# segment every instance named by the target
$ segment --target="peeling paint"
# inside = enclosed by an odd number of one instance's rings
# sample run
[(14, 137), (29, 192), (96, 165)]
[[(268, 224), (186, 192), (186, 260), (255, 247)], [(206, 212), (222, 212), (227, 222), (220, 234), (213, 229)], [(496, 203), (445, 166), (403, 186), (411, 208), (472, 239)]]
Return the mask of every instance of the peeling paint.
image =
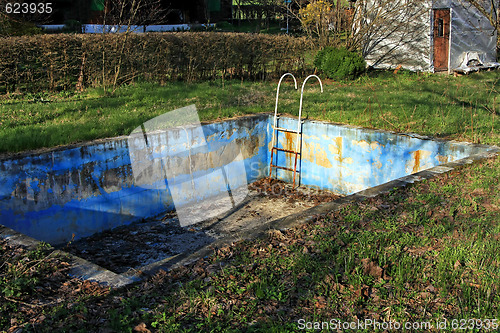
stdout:
[(367, 141), (363, 140), (358, 141), (356, 140), (352, 140), (352, 144), (354, 145), (358, 145), (359, 146), (366, 151), (372, 151), (377, 149), (381, 149), (382, 145), (375, 141), (368, 143)]
[(444, 156), (438, 155), (436, 157), (440, 163), (445, 164), (443, 163), (448, 163), (448, 156)]
[(319, 141), (320, 139), (320, 137), (313, 135), (309, 135), (305, 133), (302, 134), (303, 140), (307, 141), (311, 141), (311, 140), (315, 141)]
[[(346, 194), (353, 193), (348, 189), (365, 189), (412, 173), (413, 169), (423, 170), (441, 164), (437, 156), (448, 156), (448, 161), (465, 157), (472, 152), (471, 148), (461, 144), (423, 139), (408, 135), (399, 135), (381, 131), (360, 129), (349, 126), (335, 125), (318, 121), (306, 121), (303, 126), (304, 135), (302, 144), (303, 154), (301, 165), (300, 183), (304, 185), (312, 185)], [(297, 124), (296, 119), (281, 117), (279, 127), (296, 128)], [(316, 156), (321, 156), (323, 151), (326, 153), (327, 165), (319, 165), (325, 163), (317, 163)], [(415, 168), (414, 157), (414, 151), (419, 151), (418, 164)], [(287, 181), (287, 172), (278, 173), (278, 178)], [(362, 184), (361, 186), (345, 185), (347, 184)]]
[(343, 137), (336, 137), (335, 139), (337, 152), (337, 156), (338, 157), (334, 158), (342, 164), (344, 160), (343, 155)]
[(315, 142), (310, 143), (304, 142), (303, 145), (303, 159), (307, 160), (312, 163), (314, 163), (325, 168), (332, 168), (332, 164), (328, 158), (326, 151), (321, 147), (320, 143), (313, 143)]
[(383, 165), (382, 164), (380, 161), (376, 161), (371, 164), (376, 168), (381, 169)]
[(337, 160), (339, 160), (339, 158), (338, 156), (341, 155), (341, 150), (336, 145), (328, 144), (328, 148), (329, 152), (333, 155), (338, 155), (336, 156), (338, 157), (333, 157)]

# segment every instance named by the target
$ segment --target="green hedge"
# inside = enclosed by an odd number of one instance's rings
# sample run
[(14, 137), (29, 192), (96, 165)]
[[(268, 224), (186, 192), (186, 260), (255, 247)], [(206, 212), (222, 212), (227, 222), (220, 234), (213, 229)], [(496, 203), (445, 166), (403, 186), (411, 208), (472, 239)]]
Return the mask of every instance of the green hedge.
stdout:
[(304, 70), (304, 55), (312, 46), (306, 39), (279, 35), (243, 34), (236, 33), (184, 32), (174, 33), (67, 35), (63, 34), (0, 38), (0, 93), (19, 91), (30, 91), (71, 89), (93, 85), (120, 84), (139, 79), (148, 81), (163, 82), (175, 80), (208, 80), (218, 78), (239, 78), (262, 79), (288, 71), (300, 72)]

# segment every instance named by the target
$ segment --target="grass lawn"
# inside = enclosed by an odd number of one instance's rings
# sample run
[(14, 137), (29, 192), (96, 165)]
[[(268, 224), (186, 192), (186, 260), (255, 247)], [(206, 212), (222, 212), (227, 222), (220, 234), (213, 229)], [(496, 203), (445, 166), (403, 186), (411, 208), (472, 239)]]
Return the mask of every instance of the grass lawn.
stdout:
[[(290, 230), (270, 232), (266, 238), (236, 243), (213, 251), (213, 255), (188, 266), (158, 274), (142, 283), (112, 291), (90, 282), (82, 282), (67, 275), (64, 258), (52, 257), (50, 249), (44, 248), (31, 252), (0, 243), (0, 331), (22, 327), (26, 331), (137, 332), (232, 332), (243, 331), (266, 332), (301, 332), (316, 325), (332, 328), (358, 321), (372, 325), (356, 331), (363, 332), (377, 331), (372, 322), (377, 321), (381, 332), (389, 325), (414, 325), (405, 331), (445, 332), (461, 328), (465, 331), (498, 331), (500, 314), (500, 158), (496, 157), (369, 199), (344, 205), (341, 209), (315, 218), (314, 222)], [(180, 83), (162, 87), (144, 84), (121, 88), (114, 97), (96, 89), (68, 97), (57, 95), (3, 99), (0, 106), (0, 151), (16, 151), (92, 139), (101, 136), (125, 135), (146, 120), (173, 109), (193, 103), (197, 105), (202, 121), (249, 113), (273, 111), (275, 83), (218, 82), (188, 85)], [(356, 125), (499, 145), (499, 71), (481, 73), (457, 78), (441, 75), (373, 73), (353, 82), (338, 83), (324, 80), (325, 92), (320, 95), (318, 84), (311, 84), (304, 95), (304, 113), (309, 117)], [(299, 94), (288, 83), (280, 96), (282, 112), (297, 114)], [(438, 330), (437, 322), (447, 328)]]
[[(128, 134), (147, 120), (177, 108), (196, 103), (202, 122), (252, 113), (274, 111), (275, 91), (277, 82), (260, 82), (221, 81), (192, 84), (174, 83), (163, 86), (151, 84), (138, 84), (121, 88), (113, 95), (106, 94), (102, 89), (90, 89), (82, 94), (11, 96), (0, 99), (0, 152), (14, 152)], [(500, 111), (500, 76), (498, 70), (456, 78), (450, 76), (403, 73), (397, 74), (376, 72), (352, 82), (340, 83), (324, 80), (324, 94), (320, 93), (318, 84), (313, 80), (309, 81), (304, 93), (304, 116), (336, 122), (402, 132), (414, 132), (427, 135), (494, 144), (500, 142), (500, 123), (498, 119)], [(280, 94), (280, 112), (298, 115), (300, 92), (293, 89), (292, 83), (284, 81)]]

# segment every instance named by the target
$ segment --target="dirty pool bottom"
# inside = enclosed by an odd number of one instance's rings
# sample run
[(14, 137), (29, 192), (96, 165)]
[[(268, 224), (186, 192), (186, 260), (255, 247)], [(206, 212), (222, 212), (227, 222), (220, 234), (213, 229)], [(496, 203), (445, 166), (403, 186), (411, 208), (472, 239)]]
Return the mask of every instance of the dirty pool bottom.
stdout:
[(292, 190), (292, 185), (278, 180), (264, 178), (249, 185), (249, 193), (245, 200), (234, 209), (221, 216), (187, 227), (181, 227), (175, 213), (169, 213), (160, 218), (151, 219), (99, 233), (62, 246), (61, 249), (65, 251), (87, 260), (118, 274), (127, 273), (134, 274), (144, 266), (185, 253), (190, 253), (217, 240), (228, 236), (237, 237), (267, 222), (283, 217), (300, 212), (324, 202), (329, 202), (341, 197), (331, 192), (307, 187), (299, 187)]

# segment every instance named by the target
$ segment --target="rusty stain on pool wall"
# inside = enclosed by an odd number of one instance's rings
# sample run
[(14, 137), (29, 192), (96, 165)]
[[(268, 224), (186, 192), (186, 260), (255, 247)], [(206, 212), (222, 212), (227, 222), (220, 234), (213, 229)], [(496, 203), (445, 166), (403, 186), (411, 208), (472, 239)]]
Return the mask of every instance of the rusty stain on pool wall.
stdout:
[[(293, 151), (297, 151), (296, 147), (295, 146), (297, 135), (296, 133), (286, 132), (284, 132), (284, 143), (281, 145), (285, 147), (285, 149)], [(293, 169), (294, 167), (295, 154), (289, 153), (284, 153), (284, 154), (286, 158), (286, 167)]]
[(413, 153), (414, 164), (413, 168), (412, 173), (415, 173), (419, 171), (420, 169), (420, 150), (418, 150)]
[[(310, 140), (318, 140), (319, 138), (314, 136), (310, 136), (303, 134), (302, 136), (303, 138), (301, 146), (301, 155), (298, 156), (303, 160), (306, 160), (310, 162), (326, 168), (331, 168), (332, 166), (324, 147), (318, 142), (310, 142)], [(285, 132), (284, 138), (280, 142), (281, 146), (288, 150), (296, 151), (296, 144), (297, 134), (288, 132)], [(293, 168), (295, 160), (295, 154), (290, 153), (286, 153), (287, 157), (287, 166)]]
[(328, 144), (328, 148), (329, 152), (333, 155), (333, 159), (337, 161), (341, 164), (345, 163), (349, 164), (353, 164), (353, 159), (350, 157), (345, 158), (344, 159), (342, 150), (343, 138), (341, 137), (335, 137), (334, 139), (335, 143), (334, 145), (330, 144)]
[(332, 168), (333, 166), (325, 150), (320, 143), (314, 142), (303, 142), (303, 158), (308, 161), (322, 167), (327, 168)]
[[(417, 150), (412, 152), (411, 153), (411, 159), (408, 160), (406, 164), (406, 169), (407, 171), (411, 170), (411, 173), (415, 173), (428, 168), (432, 166), (429, 161), (429, 160), (431, 156), (431, 151), (423, 150)], [(439, 155), (436, 155), (436, 159), (441, 163), (439, 160)]]

